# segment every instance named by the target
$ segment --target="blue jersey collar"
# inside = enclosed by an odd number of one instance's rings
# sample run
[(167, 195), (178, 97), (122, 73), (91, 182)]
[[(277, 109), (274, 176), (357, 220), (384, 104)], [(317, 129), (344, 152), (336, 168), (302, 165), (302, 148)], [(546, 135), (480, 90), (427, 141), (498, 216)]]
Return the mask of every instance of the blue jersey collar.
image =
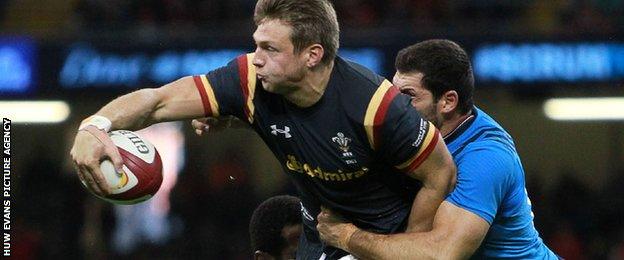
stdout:
[(472, 115), (467, 120), (463, 122), (459, 125), (452, 131), (448, 135), (444, 136), (444, 140), (446, 144), (448, 144), (452, 142), (469, 128), (475, 120), (477, 118), (478, 114), (477, 110), (474, 106), (472, 110), (471, 109)]

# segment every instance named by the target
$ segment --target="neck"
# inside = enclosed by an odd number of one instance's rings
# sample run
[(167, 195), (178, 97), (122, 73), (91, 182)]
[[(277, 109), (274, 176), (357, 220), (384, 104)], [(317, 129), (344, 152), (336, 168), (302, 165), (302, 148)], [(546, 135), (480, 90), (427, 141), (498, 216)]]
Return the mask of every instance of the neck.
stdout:
[(321, 67), (306, 71), (307, 74), (300, 83), (298, 88), (294, 91), (284, 95), (287, 100), (297, 106), (304, 108), (309, 107), (317, 103), (323, 95), (327, 87), (334, 64), (333, 60), (329, 65), (325, 66), (321, 65)]
[(451, 133), (463, 123), (470, 117), (473, 115), (471, 110), (466, 113), (462, 114), (456, 113), (453, 114), (450, 119), (445, 119), (443, 124), (442, 125), (439, 130), (442, 136), (445, 137)]

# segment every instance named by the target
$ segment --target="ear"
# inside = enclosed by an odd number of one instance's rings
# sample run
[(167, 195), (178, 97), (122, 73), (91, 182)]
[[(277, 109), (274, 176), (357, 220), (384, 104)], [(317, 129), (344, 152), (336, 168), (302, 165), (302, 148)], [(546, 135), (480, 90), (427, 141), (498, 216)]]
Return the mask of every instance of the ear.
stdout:
[(271, 260), (276, 259), (273, 256), (266, 252), (264, 252), (260, 250), (256, 250), (254, 253), (254, 260)]
[(459, 104), (459, 99), (458, 94), (455, 90), (452, 90), (445, 92), (441, 97), (439, 101), (439, 111), (444, 114), (447, 114), (455, 111)]
[(309, 68), (313, 68), (320, 64), (322, 59), (324, 56), (324, 49), (322, 45), (318, 44), (312, 44), (312, 45), (308, 47), (306, 51), (308, 58), (307, 56), (306, 66)]

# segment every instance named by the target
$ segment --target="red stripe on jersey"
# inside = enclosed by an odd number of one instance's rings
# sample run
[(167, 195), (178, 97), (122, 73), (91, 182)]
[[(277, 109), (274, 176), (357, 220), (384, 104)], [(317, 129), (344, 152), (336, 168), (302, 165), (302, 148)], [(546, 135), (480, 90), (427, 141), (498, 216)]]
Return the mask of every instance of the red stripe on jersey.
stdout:
[(202, 103), (204, 108), (205, 116), (211, 116), (212, 112), (209, 99), (206, 92), (205, 87), (200, 77), (201, 76), (193, 76), (193, 79), (195, 83), (195, 85), (198, 90), (201, 97)]
[(375, 142), (375, 148), (379, 148), (381, 143), (381, 129), (387, 113), (389, 107), (394, 98), (396, 97), (399, 92), (398, 88), (392, 85), (385, 94), (374, 117), (374, 126), (373, 135)]
[[(239, 69), (240, 86), (243, 96), (243, 101), (246, 102), (249, 96), (248, 79), (248, 62), (247, 55), (242, 55), (237, 58), (238, 69)], [(243, 107), (245, 115), (248, 118), (250, 114), (249, 108), (245, 104)]]
[(425, 160), (431, 153), (437, 144), (439, 138), (440, 132), (436, 129), (432, 140), (431, 141), (422, 153), (422, 154), (412, 162), (405, 171), (407, 172), (411, 172), (418, 167), (421, 163), (425, 161)]

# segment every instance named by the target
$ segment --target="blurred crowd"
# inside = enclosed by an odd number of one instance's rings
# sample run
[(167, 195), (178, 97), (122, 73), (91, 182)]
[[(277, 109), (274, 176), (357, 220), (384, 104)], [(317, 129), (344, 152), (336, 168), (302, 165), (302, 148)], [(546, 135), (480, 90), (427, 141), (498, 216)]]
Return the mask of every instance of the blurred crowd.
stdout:
[[(551, 1), (533, 0), (525, 1), (463, 0), (459, 1), (443, 0), (341, 0), (334, 1), (340, 22), (345, 29), (360, 29), (373, 27), (397, 29), (420, 33), (469, 33), (522, 34), (530, 33), (540, 35), (553, 33), (565, 35), (594, 34), (607, 35), (624, 30), (624, 1), (614, 0), (555, 0)], [(3, 24), (14, 30), (25, 28), (33, 31), (74, 29), (78, 31), (90, 31), (155, 28), (160, 29), (187, 28), (198, 30), (209, 30), (211, 25), (251, 24), (251, 16), (256, 0), (130, 0), (51, 0), (42, 5), (36, 0), (0, 1), (0, 19), (5, 20)]]
[[(510, 31), (518, 32), (559, 33), (611, 33), (624, 25), (624, 2), (616, 0), (582, 1), (567, 1), (563, 0), (547, 1), (504, 1), (482, 0), (473, 1), (393, 0), (384, 1), (370, 0), (341, 0), (334, 3), (343, 26), (352, 27), (394, 26), (405, 29), (411, 29), (424, 32), (470, 32), (486, 30), (495, 32)], [(160, 26), (174, 26), (179, 24), (196, 25), (233, 22), (249, 20), (255, 1), (251, 0), (218, 1), (212, 0), (170, 0), (134, 1), (82, 0), (76, 4), (76, 12), (87, 28), (91, 28), (112, 25), (130, 26), (138, 24), (156, 24)]]

